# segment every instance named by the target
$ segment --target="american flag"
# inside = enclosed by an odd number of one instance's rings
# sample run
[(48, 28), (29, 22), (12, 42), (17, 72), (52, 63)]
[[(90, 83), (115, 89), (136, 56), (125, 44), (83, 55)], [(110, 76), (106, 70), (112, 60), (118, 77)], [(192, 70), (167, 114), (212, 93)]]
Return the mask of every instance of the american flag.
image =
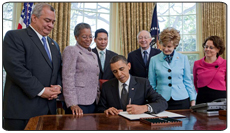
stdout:
[(152, 42), (149, 44), (152, 46), (156, 44), (158, 40), (158, 36), (160, 32), (159, 23), (158, 24), (157, 9), (157, 4), (155, 4), (155, 5), (152, 17), (152, 21), (151, 25), (150, 32), (152, 38)]
[(20, 29), (28, 27), (30, 23), (31, 13), (32, 15), (33, 4), (34, 6), (33, 2), (24, 2), (23, 10), (22, 11), (19, 22), (17, 30), (18, 29)]

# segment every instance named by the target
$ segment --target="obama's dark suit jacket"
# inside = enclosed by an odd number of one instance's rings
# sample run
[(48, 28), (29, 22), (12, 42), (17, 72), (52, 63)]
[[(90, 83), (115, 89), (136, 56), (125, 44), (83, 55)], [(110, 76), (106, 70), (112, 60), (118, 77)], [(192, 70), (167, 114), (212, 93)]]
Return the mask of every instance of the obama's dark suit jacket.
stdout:
[(3, 117), (10, 119), (28, 119), (35, 116), (48, 114), (46, 113), (50, 112), (52, 114), (56, 114), (56, 99), (52, 100), (45, 99), (37, 96), (40, 91), (45, 87), (50, 87), (50, 85), (62, 85), (61, 80), (61, 56), (58, 44), (55, 41), (48, 37), (48, 41), (50, 49), (52, 56), (52, 64), (50, 61), (47, 54), (41, 41), (35, 32), (31, 27), (25, 29), (8, 31), (5, 36), (3, 43), (3, 65), (7, 73), (6, 78), (6, 82), (4, 91), (3, 108)]
[[(154, 91), (149, 82), (148, 79), (133, 76), (129, 75), (131, 76), (130, 81), (128, 95), (128, 99), (132, 98), (131, 99), (131, 104), (141, 105), (148, 104), (152, 107), (153, 111), (153, 113), (158, 113), (165, 110), (168, 106), (167, 102), (161, 95)], [(118, 82), (119, 81), (115, 78), (106, 82), (102, 85), (102, 89), (98, 106), (97, 111), (99, 112), (103, 112), (107, 109), (111, 107), (115, 107), (117, 109), (122, 109), (122, 106), (121, 101), (119, 95)]]

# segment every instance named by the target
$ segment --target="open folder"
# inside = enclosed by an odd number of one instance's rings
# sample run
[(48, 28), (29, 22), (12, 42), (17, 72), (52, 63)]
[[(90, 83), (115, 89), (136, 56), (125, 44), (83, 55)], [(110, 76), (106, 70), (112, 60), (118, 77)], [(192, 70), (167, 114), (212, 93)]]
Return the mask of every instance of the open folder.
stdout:
[(164, 111), (157, 114), (149, 114), (145, 113), (141, 114), (128, 114), (128, 112), (124, 111), (125, 112), (120, 112), (119, 115), (124, 117), (130, 120), (139, 120), (141, 118), (146, 118), (161, 117), (165, 117), (176, 118), (187, 117), (185, 116), (180, 114), (174, 113), (168, 111)]

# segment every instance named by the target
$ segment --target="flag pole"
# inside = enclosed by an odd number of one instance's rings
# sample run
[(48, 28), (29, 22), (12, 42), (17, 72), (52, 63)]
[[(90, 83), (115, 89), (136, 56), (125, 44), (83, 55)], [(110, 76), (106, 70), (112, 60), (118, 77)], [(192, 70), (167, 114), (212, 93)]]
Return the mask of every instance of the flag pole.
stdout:
[[(156, 41), (157, 49), (160, 49), (161, 51), (161, 46), (160, 46), (158, 38), (159, 36), (159, 32), (157, 32), (161, 29), (159, 29), (159, 23), (157, 18), (157, 31)], [(156, 10), (157, 12), (157, 6), (155, 6)]]

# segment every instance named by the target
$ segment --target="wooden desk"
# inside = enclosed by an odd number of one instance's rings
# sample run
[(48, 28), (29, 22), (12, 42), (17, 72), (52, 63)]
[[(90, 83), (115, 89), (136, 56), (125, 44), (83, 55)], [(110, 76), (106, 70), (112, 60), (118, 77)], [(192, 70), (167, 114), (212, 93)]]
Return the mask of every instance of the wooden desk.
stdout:
[(86, 114), (81, 117), (78, 117), (70, 115), (47, 115), (34, 117), (30, 119), (25, 129), (26, 130), (222, 130), (226, 129), (226, 117), (220, 116), (207, 116), (206, 114), (200, 113), (192, 112), (189, 110), (178, 110), (176, 111), (171, 111), (173, 112), (181, 114), (186, 116), (186, 118), (179, 118), (182, 122), (181, 126), (174, 127), (170, 126), (150, 126), (146, 124), (140, 123), (140, 121), (130, 121), (120, 116), (110, 116), (112, 115), (106, 116), (105, 114), (101, 113), (90, 114)]

